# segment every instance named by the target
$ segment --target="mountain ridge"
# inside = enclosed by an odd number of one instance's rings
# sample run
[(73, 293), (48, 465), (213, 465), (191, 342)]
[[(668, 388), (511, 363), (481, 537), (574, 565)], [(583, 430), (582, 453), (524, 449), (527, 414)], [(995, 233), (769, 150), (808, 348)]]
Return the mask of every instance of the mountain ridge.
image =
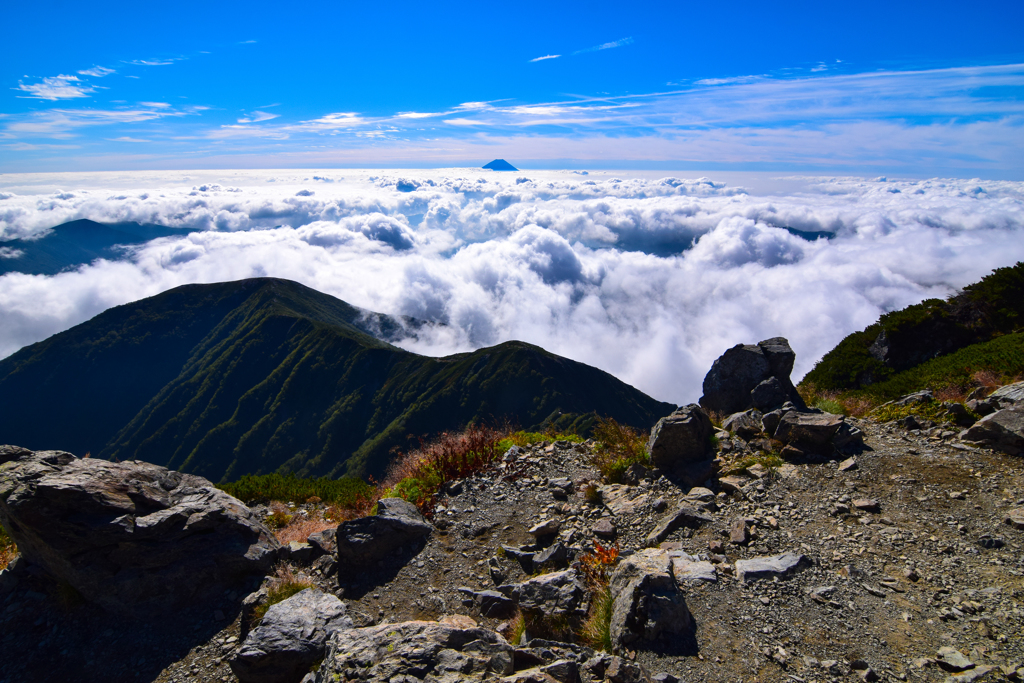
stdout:
[(272, 278), (257, 278), (227, 283), (185, 285), (146, 299), (110, 309), (89, 321), (0, 360), (0, 412), (8, 417), (0, 429), (0, 442), (23, 443), (35, 448), (57, 448), (101, 458), (146, 460), (217, 481), (249, 473), (292, 472), (302, 475), (382, 475), (392, 448), (408, 446), (407, 436), (434, 433), (473, 422), (510, 418), (529, 429), (550, 425), (584, 428), (595, 412), (644, 429), (675, 407), (655, 400), (603, 372), (517, 340), (439, 359), (404, 351), (374, 334), (390, 326), (393, 340), (404, 330), (428, 324), (368, 312), (294, 282)]

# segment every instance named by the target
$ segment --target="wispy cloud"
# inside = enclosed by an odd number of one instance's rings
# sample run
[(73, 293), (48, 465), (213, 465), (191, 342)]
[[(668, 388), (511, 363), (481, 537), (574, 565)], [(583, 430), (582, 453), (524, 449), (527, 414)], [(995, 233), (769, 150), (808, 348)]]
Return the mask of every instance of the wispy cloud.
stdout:
[(128, 61), (124, 63), (139, 66), (159, 66), (172, 65), (177, 61), (181, 61), (185, 59), (184, 57), (180, 57), (176, 58), (150, 59), (141, 59)]
[(618, 40), (605, 43), (576, 51), (571, 54), (576, 55), (592, 52), (616, 48), (632, 44), (635, 40), (631, 37), (627, 37)]
[(29, 84), (20, 83), (16, 90), (28, 93), (28, 95), (21, 95), (18, 97), (48, 100), (52, 101), (88, 97), (95, 92), (95, 88), (87, 86), (78, 77), (69, 75), (58, 75), (58, 76), (43, 78), (41, 82)]
[(396, 114), (396, 118), (403, 119), (422, 119), (443, 116), (443, 113), (408, 112), (403, 112)]
[(128, 136), (123, 136), (116, 138), (106, 138), (109, 140), (115, 142), (143, 143), (152, 142), (148, 139), (136, 138)]
[(456, 126), (478, 126), (489, 125), (488, 122), (474, 119), (462, 118), (453, 118), (451, 119), (445, 119), (443, 123)]
[(271, 120), (279, 117), (281, 115), (260, 111), (255, 111), (251, 114), (236, 121), (239, 123), (256, 123)]
[(241, 41), (237, 44), (243, 44), (241, 45), (250, 44), (255, 44), (259, 41), (252, 39), (250, 40)]
[(32, 113), (12, 120), (0, 133), (0, 137), (30, 138), (34, 137), (69, 138), (76, 129), (100, 125), (133, 124), (141, 123), (167, 117), (180, 117), (198, 113), (205, 108), (193, 107), (180, 110), (167, 107), (149, 107), (138, 106), (111, 110), (93, 109), (53, 109)]
[(79, 74), (99, 78), (115, 73), (116, 70), (100, 66), (94, 66), (93, 68), (78, 71)]
[(547, 55), (535, 58), (528, 60), (532, 63), (546, 60), (555, 59), (561, 57), (560, 53), (553, 55)]

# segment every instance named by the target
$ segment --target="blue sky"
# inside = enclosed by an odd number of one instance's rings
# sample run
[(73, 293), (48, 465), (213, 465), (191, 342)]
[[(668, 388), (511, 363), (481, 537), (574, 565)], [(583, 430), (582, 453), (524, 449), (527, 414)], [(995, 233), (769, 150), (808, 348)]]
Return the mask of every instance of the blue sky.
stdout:
[(907, 3), (740, 3), (307, 3), (286, 7), (278, 3), (17, 3), (5, 9), (6, 37), (0, 48), (0, 172), (199, 168), (475, 166), (500, 156), (527, 168), (597, 168), (773, 170), (1024, 179), (1024, 5), (1018, 1), (967, 5), (949, 2)]

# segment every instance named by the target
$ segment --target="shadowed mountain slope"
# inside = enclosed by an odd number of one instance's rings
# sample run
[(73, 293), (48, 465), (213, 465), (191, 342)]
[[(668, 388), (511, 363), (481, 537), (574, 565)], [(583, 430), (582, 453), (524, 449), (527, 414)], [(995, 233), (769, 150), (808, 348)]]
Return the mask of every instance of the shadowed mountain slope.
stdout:
[(675, 407), (653, 399), (606, 373), (518, 341), (443, 358), (428, 358), (396, 348), (377, 337), (397, 338), (404, 330), (424, 323), (367, 312), (297, 283), (267, 277), (227, 283), (183, 286), (145, 300), (113, 308), (83, 324), (20, 351), (0, 363), (0, 442), (120, 459), (140, 459), (218, 480), (238, 478), (242, 474), (293, 471), (303, 475), (382, 474), (393, 446), (408, 447), (407, 437), (457, 428), (469, 422), (508, 418), (525, 428), (585, 426), (594, 412), (645, 429)]
[(187, 228), (172, 228), (156, 225), (145, 225), (133, 222), (105, 224), (86, 219), (82, 219), (55, 226), (46, 236), (32, 240), (18, 239), (0, 243), (13, 256), (0, 258), (0, 275), (10, 272), (50, 275), (88, 263), (100, 258), (115, 260), (124, 256), (124, 250), (118, 247), (140, 244), (159, 237), (182, 236), (195, 231)]

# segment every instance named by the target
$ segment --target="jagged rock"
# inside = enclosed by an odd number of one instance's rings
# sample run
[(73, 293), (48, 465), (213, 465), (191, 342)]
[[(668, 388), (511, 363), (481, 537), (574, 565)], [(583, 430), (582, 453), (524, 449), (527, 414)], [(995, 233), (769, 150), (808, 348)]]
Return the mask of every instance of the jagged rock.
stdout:
[(534, 571), (552, 571), (556, 569), (564, 568), (568, 565), (569, 559), (569, 555), (565, 546), (561, 542), (557, 542), (552, 545), (534, 554), (533, 561)]
[(582, 683), (650, 683), (652, 679), (642, 665), (624, 659), (620, 657), (606, 654), (600, 654), (586, 661), (580, 669), (580, 679)]
[(504, 586), (500, 589), (517, 603), (520, 609), (524, 611), (552, 616), (579, 614), (583, 608), (586, 597), (586, 592), (577, 573), (573, 568), (568, 570), (540, 575), (518, 584)]
[(1019, 403), (1024, 403), (1024, 382), (1017, 382), (999, 388), (990, 394), (985, 400), (990, 405), (994, 408), (999, 409), (1010, 407)]
[(711, 522), (711, 518), (688, 506), (681, 506), (674, 511), (664, 517), (655, 527), (647, 537), (645, 543), (649, 547), (655, 546), (663, 541), (672, 533), (682, 527), (698, 528), (703, 524)]
[(613, 538), (616, 533), (616, 527), (610, 518), (605, 517), (600, 519), (592, 527), (592, 531), (594, 534), (603, 538)]
[(618, 651), (628, 646), (634, 649), (645, 641), (649, 642), (658, 639), (663, 633), (680, 634), (691, 628), (692, 618), (684, 598), (673, 577), (669, 554), (665, 550), (645, 549), (622, 560), (613, 573), (609, 582), (613, 603), (610, 631), (613, 647)]
[(533, 527), (527, 532), (536, 537), (550, 536), (558, 533), (561, 527), (560, 523), (554, 519), (547, 519), (533, 526)]
[(453, 683), (490, 680), (513, 673), (513, 648), (500, 635), (482, 628), (463, 629), (435, 622), (411, 621), (338, 631), (329, 638), (325, 658), (316, 675), (316, 683), (336, 683), (340, 681), (420, 681), (428, 674), (431, 683)]
[(785, 444), (794, 446), (803, 451), (817, 453), (829, 453), (832, 449), (831, 441), (845, 421), (843, 416), (826, 413), (805, 413), (792, 411), (783, 415), (775, 432), (774, 437)]
[(969, 428), (960, 433), (960, 439), (966, 441), (1004, 452), (1011, 455), (1019, 455), (1024, 453), (1024, 407), (1015, 406), (1010, 408), (1002, 409), (984, 417)]
[(326, 641), (330, 634), (339, 629), (351, 628), (352, 622), (346, 615), (346, 606), (337, 598), (313, 588), (308, 588), (285, 600), (270, 607), (260, 624), (247, 635), (242, 645), (229, 659), (230, 667), (241, 683), (297, 683), (324, 654)]
[(803, 404), (789, 378), (796, 357), (786, 338), (778, 337), (760, 342), (756, 345), (735, 345), (715, 361), (703, 382), (703, 395), (699, 402), (706, 410), (732, 414), (754, 408), (764, 411), (770, 411), (790, 400), (802, 409)]
[(712, 442), (711, 438), (714, 433), (714, 428), (706, 412), (696, 404), (689, 404), (660, 419), (652, 430), (648, 443), (648, 449), (651, 454), (651, 461), (656, 467), (689, 483), (695, 484), (704, 482), (713, 471)]
[(501, 592), (493, 590), (486, 590), (484, 591), (476, 591), (471, 593), (479, 607), (482, 616), (494, 618), (502, 618), (510, 616), (514, 610), (515, 606), (514, 602)]
[(332, 528), (311, 534), (308, 538), (308, 543), (314, 547), (318, 553), (322, 554), (335, 555), (337, 549), (336, 538), (337, 528)]
[(745, 440), (749, 440), (759, 434), (762, 428), (762, 413), (758, 410), (752, 409), (746, 411), (730, 415), (722, 424), (723, 429), (736, 434)]
[(314, 548), (311, 544), (295, 541), (291, 541), (287, 547), (288, 558), (293, 562), (300, 564), (307, 564), (314, 556)]
[(952, 419), (955, 424), (961, 427), (969, 427), (975, 423), (976, 419), (969, 413), (967, 408), (962, 403), (950, 403), (946, 405), (946, 416)]
[(737, 545), (744, 545), (748, 542), (750, 537), (749, 530), (749, 521), (745, 518), (736, 518), (730, 526), (729, 533), (730, 542)]
[(266, 573), (282, 549), (275, 537), (246, 506), (200, 477), (180, 473), (140, 461), (114, 462), (78, 458), (62, 451), (32, 451), (14, 446), (0, 446), (0, 520), (11, 534), (25, 560), (73, 587), (86, 599), (118, 614), (148, 617), (216, 596)]
[(786, 553), (775, 556), (758, 557), (747, 560), (737, 560), (735, 564), (736, 576), (741, 583), (764, 579), (787, 576), (806, 566), (810, 566), (811, 562), (805, 555), (793, 553)]
[(530, 551), (526, 551), (506, 545), (502, 545), (501, 548), (505, 555), (517, 561), (520, 565), (524, 573), (529, 574), (534, 573), (534, 559), (535, 553)]
[(719, 484), (723, 490), (730, 493), (741, 491), (743, 486), (747, 485), (751, 481), (750, 477), (739, 474), (730, 474), (719, 479)]
[(433, 528), (414, 505), (402, 499), (385, 497), (378, 502), (378, 514), (345, 522), (339, 525), (335, 536), (337, 559), (342, 565), (354, 568), (378, 561), (409, 544), (418, 542), (432, 532)]

